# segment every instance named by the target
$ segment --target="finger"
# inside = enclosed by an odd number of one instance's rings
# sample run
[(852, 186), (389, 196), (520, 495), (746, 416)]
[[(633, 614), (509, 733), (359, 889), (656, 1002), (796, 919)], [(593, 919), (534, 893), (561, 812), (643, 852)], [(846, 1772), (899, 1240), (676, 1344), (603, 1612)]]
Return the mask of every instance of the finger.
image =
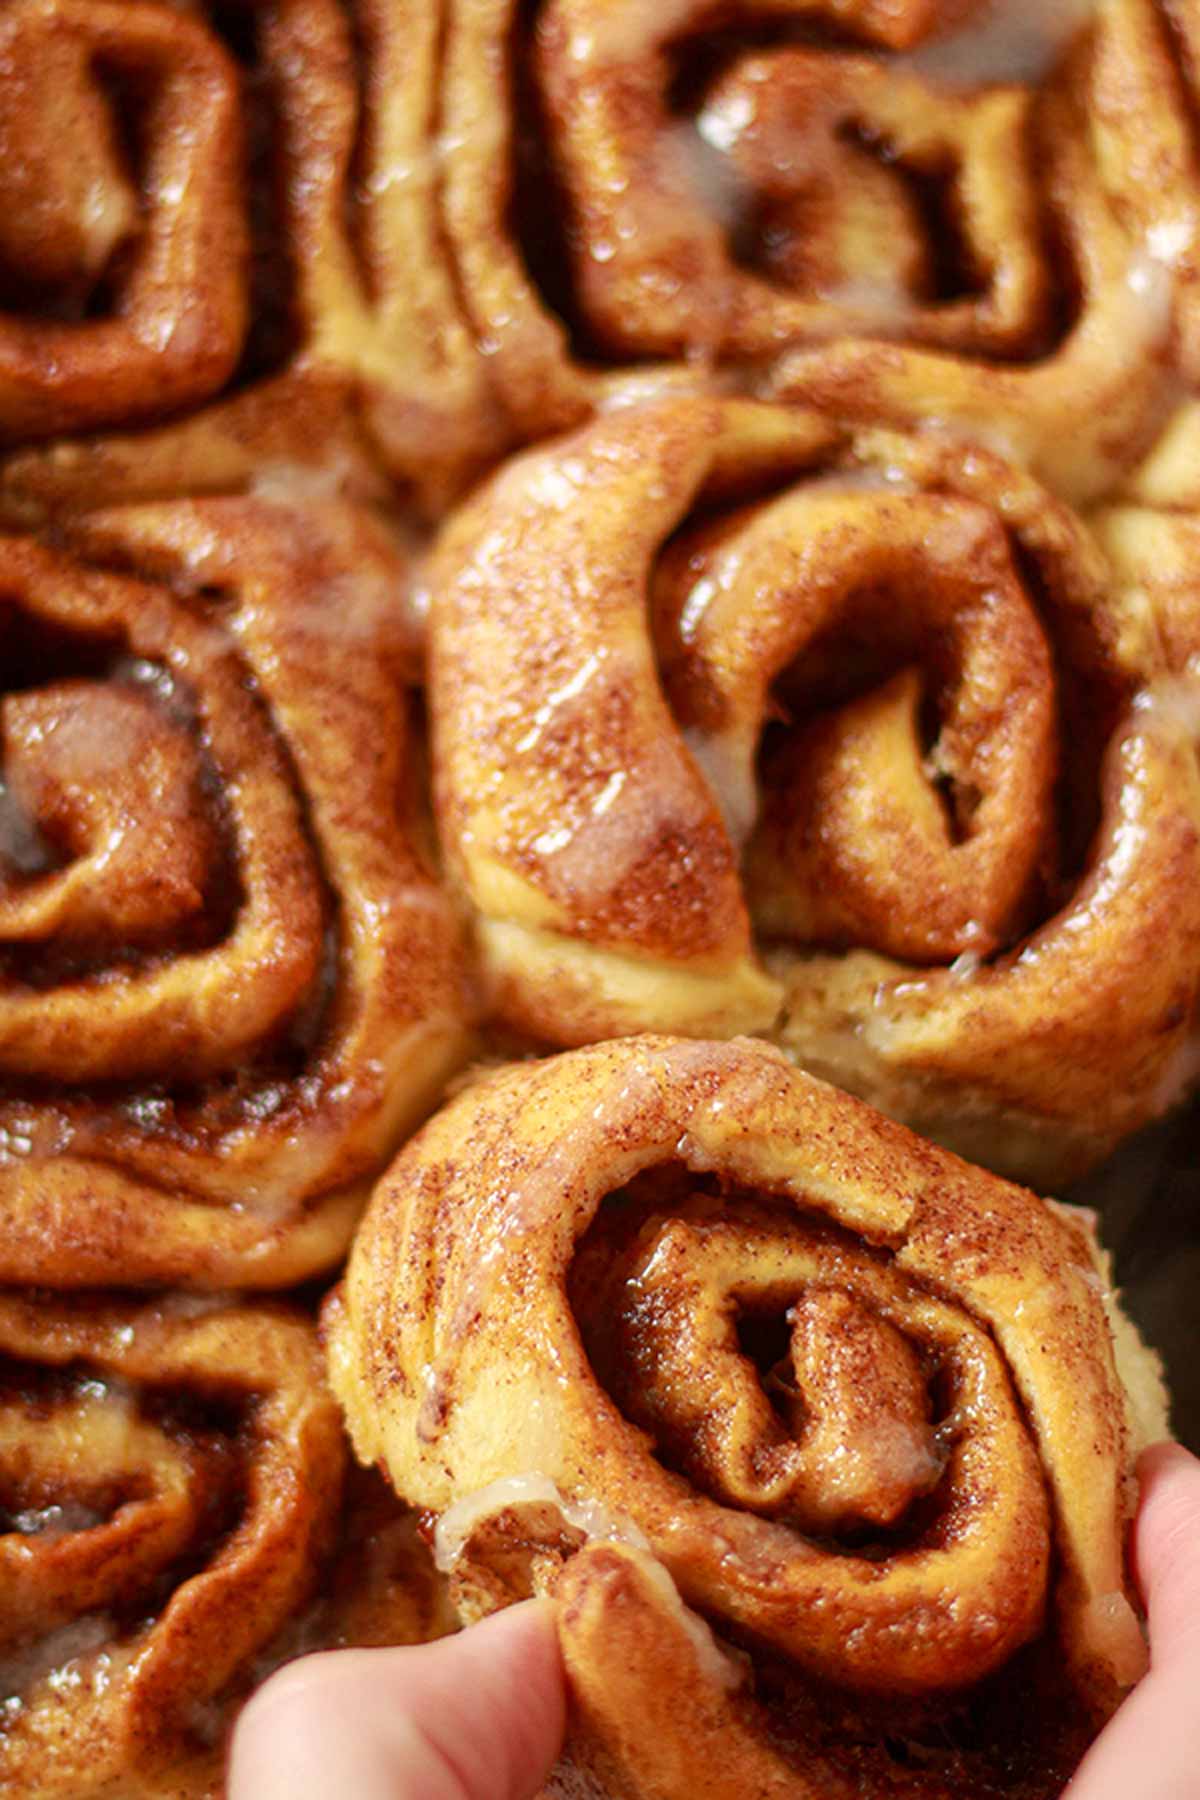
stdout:
[(1182, 1652), (1189, 1644), (1200, 1658), (1200, 1462), (1177, 1444), (1163, 1443), (1146, 1452), (1139, 1463), (1141, 1497), (1135, 1535), (1135, 1565), (1151, 1625), (1152, 1655), (1155, 1664)]
[(1150, 1620), (1151, 1670), (1101, 1736), (1068, 1789), (1066, 1800), (1196, 1800), (1200, 1765), (1200, 1632), (1195, 1621), (1200, 1613), (1200, 1463), (1176, 1445), (1161, 1445), (1146, 1453), (1138, 1469), (1143, 1493), (1135, 1533), (1135, 1561)]
[(342, 1651), (306, 1658), (287, 1667), (259, 1690), (245, 1710), (233, 1739), (229, 1800), (398, 1800), (528, 1800), (540, 1787), (560, 1748), (565, 1722), (564, 1682), (551, 1605), (537, 1601), (510, 1609), (456, 1637), (425, 1646), (386, 1650)]

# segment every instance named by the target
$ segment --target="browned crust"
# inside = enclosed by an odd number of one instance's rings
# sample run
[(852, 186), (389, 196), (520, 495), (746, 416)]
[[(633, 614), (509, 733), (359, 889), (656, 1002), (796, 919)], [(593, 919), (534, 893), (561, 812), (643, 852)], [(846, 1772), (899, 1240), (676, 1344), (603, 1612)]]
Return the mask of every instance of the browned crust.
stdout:
[[(0, 1165), (4, 1278), (62, 1286), (159, 1281), (205, 1286), (288, 1284), (335, 1263), (346, 1247), (367, 1178), (424, 1113), (467, 1048), (469, 1004), (457, 927), (421, 848), (405, 684), (414, 674), (414, 625), (404, 606), (405, 568), (391, 543), (370, 518), (332, 501), (298, 510), (228, 499), (114, 511), (79, 524), (73, 557), (12, 538), (3, 548), (13, 595), (35, 618), (169, 673), (175, 698), (158, 701), (167, 738), (181, 699), (218, 801), (203, 801), (165, 780), (157, 804), (198, 838), (202, 862), (206, 813), (218, 821), (235, 873), (230, 919), (216, 918), (206, 939), (177, 926), (137, 957), (120, 922), (132, 903), (162, 909), (153, 881), (153, 812), (137, 824), (150, 837), (126, 874), (102, 857), (85, 895), (95, 941), (38, 988), (9, 973), (0, 987), (0, 1061), (15, 1088), (4, 1104), (9, 1149)], [(188, 1077), (192, 1097), (139, 1109), (139, 1094)], [(110, 795), (122, 792), (121, 746), (102, 739)], [(87, 702), (86, 685), (38, 690), (54, 709)], [(272, 1070), (270, 1045), (299, 1031), (291, 1066)], [(71, 880), (75, 863), (34, 883), (49, 901)], [(69, 948), (70, 912), (37, 954)], [(203, 873), (206, 894), (222, 894), (220, 860)], [(115, 1099), (93, 1084), (123, 1080)], [(8, 903), (30, 906), (28, 882)]]

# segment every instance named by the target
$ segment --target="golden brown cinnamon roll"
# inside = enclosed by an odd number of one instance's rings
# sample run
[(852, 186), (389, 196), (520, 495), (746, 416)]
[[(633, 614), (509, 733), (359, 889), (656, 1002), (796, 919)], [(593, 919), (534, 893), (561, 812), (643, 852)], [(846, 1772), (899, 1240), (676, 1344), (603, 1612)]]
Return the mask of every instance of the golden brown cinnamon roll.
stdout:
[(0, 21), (0, 444), (159, 415), (208, 397), (222, 385), (237, 360), (245, 325), (244, 224), (239, 191), (240, 121), (235, 70), (220, 44), (190, 20), (147, 0), (8, 0)]
[(405, 681), (412, 675), (402, 560), (370, 518), (331, 502), (300, 512), (230, 499), (118, 510), (82, 521), (71, 554), (12, 537), (0, 547), (5, 657), (3, 835), (0, 869), (0, 1271), (5, 1279), (65, 1286), (162, 1282), (204, 1287), (285, 1285), (334, 1264), (345, 1249), (367, 1179), (430, 1105), (467, 1044), (457, 931), (422, 852)]
[[(219, 404), (153, 431), (61, 445), (15, 457), (4, 478), (6, 506), (31, 511), (177, 494), (240, 490), (266, 467), (322, 471), (328, 483), (367, 495), (387, 472), (432, 506), (503, 445), (506, 429), (488, 388), (484, 362), (467, 329), (442, 249), (438, 211), (435, 69), (439, 27), (437, 6), (403, 0), (257, 0), (236, 8), (188, 0), (186, 20), (164, 5), (92, 6), (94, 13), (147, 15), (207, 53), (227, 75), (227, 118), (205, 118), (204, 130), (222, 134), (221, 156), (236, 158), (240, 129), (246, 145), (241, 168), (226, 179), (237, 207), (225, 253), (235, 257), (247, 227), (252, 247), (251, 327), (232, 389)], [(132, 423), (140, 409), (109, 408), (109, 421)], [(69, 10), (87, 14), (87, 0)]]
[[(959, 98), (975, 120), (957, 154), (942, 147), (953, 168), (951, 216), (963, 292), (955, 307), (934, 309), (935, 324), (893, 330), (894, 348), (840, 334), (821, 349), (797, 349), (782, 360), (767, 388), (774, 396), (833, 405), (852, 414), (913, 424), (933, 421), (992, 444), (1026, 464), (1067, 497), (1082, 501), (1112, 486), (1153, 440), (1178, 396), (1178, 364), (1190, 361), (1200, 172), (1190, 145), (1190, 103), (1179, 82), (1176, 7), (1153, 0), (1100, 0), (1093, 6), (1055, 8), (1064, 25), (1088, 14), (1051, 76), (1037, 90), (989, 89)], [(752, 153), (767, 160), (782, 141), (774, 119), (752, 134)], [(1013, 109), (1005, 129), (998, 103), (1004, 96)], [(996, 201), (1007, 193), (1011, 211), (1003, 218)], [(975, 74), (969, 54), (961, 66), (968, 79)], [(982, 325), (991, 338), (970, 341)]]
[(624, 410), (506, 468), (447, 528), (435, 567), (431, 689), (438, 811), (450, 869), (475, 911), (477, 942), (495, 1016), (540, 1041), (569, 1045), (640, 1030), (774, 1034), (799, 1061), (985, 1162), (1050, 1183), (1083, 1166), (1176, 1099), (1189, 1075), (1200, 968), (1200, 797), (1190, 719), (1161, 640), (1163, 620), (1117, 580), (1081, 521), (1011, 464), (936, 437), (847, 430), (815, 415), (685, 397)]
[(1065, 3), (1013, 22), (1004, 8), (821, 3), (629, 9), (597, 0), (546, 0), (528, 19), (508, 0), (449, 0), (442, 93), (444, 217), (456, 271), (497, 389), (525, 437), (566, 425), (646, 365), (674, 365), (860, 417), (909, 425), (930, 419), (1004, 449), (1073, 498), (1106, 489), (1148, 444), (1170, 401), (1174, 301), (1189, 305), (1191, 243), (1178, 218), (1200, 202), (1172, 54), (1169, 11), (1144, 0)]
[(1124, 1561), (1134, 1446), (1163, 1423), (1153, 1359), (1132, 1345), (1137, 1407), (1124, 1396), (1105, 1306), (1113, 1303), (1087, 1229), (1073, 1217), (924, 1143), (849, 1097), (796, 1071), (767, 1045), (643, 1038), (508, 1068), (466, 1090), (410, 1143), (376, 1192), (327, 1320), (332, 1376), (361, 1461), (381, 1462), (404, 1497), (439, 1514), (438, 1543), (467, 1610), (496, 1606), (535, 1586), (554, 1591), (576, 1704), (576, 1753), (614, 1795), (742, 1794), (1056, 1797), (1092, 1735), (1145, 1664)]
[(431, 1566), (376, 1476), (355, 1475), (343, 1496), (344, 1450), (336, 1407), (325, 1389), (314, 1331), (297, 1313), (173, 1298), (140, 1309), (94, 1297), (52, 1302), (0, 1295), (0, 1556), (6, 1598), (0, 1621), (0, 1780), (14, 1800), (83, 1800), (85, 1796), (201, 1797), (220, 1793), (221, 1742), (236, 1703), (278, 1663), (303, 1650), (346, 1642), (419, 1641), (446, 1628)]

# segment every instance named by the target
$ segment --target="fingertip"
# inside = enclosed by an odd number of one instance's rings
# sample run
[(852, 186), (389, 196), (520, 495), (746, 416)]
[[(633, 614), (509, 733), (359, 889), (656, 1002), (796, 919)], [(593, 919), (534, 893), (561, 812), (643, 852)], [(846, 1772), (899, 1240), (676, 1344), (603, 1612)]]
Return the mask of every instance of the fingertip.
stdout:
[(1192, 1639), (1200, 1628), (1200, 1462), (1179, 1444), (1164, 1442), (1145, 1451), (1138, 1464), (1141, 1497), (1134, 1535), (1134, 1561), (1137, 1578), (1149, 1613), (1152, 1654), (1156, 1659), (1186, 1637)]
[(503, 1609), (470, 1628), (471, 1640), (477, 1647), (486, 1645), (490, 1653), (499, 1654), (550, 1678), (562, 1674), (557, 1625), (557, 1608), (550, 1599), (534, 1598)]
[(301, 1659), (280, 1670), (248, 1701), (233, 1737), (230, 1754), (230, 1800), (305, 1800), (342, 1788), (360, 1800), (435, 1795), (450, 1800), (518, 1800), (539, 1788), (562, 1747), (566, 1712), (565, 1683), (552, 1602), (537, 1600), (514, 1606), (453, 1637), (423, 1646), (322, 1653)]
[(566, 1685), (553, 1602), (536, 1598), (505, 1609), (447, 1642), (446, 1649), (455, 1656), (457, 1679), (473, 1684), (478, 1706), (490, 1717), (493, 1740), (503, 1748), (512, 1771), (511, 1791), (516, 1794), (537, 1786), (558, 1754), (566, 1728)]
[(1167, 1439), (1151, 1445), (1140, 1454), (1137, 1466), (1138, 1480), (1144, 1495), (1148, 1487), (1166, 1479), (1186, 1473), (1200, 1476), (1200, 1460), (1175, 1440)]

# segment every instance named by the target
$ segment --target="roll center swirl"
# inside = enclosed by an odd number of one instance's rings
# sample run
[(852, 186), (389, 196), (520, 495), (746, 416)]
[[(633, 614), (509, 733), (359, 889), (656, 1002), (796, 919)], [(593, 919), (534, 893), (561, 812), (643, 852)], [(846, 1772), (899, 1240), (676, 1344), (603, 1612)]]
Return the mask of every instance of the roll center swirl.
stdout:
[(23, 882), (7, 856), (0, 863), (0, 930), (8, 939), (58, 939), (117, 948), (160, 943), (204, 913), (211, 870), (219, 866), (221, 845), (205, 792), (203, 757), (185, 729), (136, 689), (74, 681), (9, 696), (0, 707), (5, 751), (4, 784), (11, 803), (22, 811), (11, 821), (26, 843), (37, 834), (68, 866)]
[[(915, 1500), (937, 1487), (947, 1461), (932, 1417), (930, 1356), (873, 1306), (871, 1295), (828, 1284), (836, 1277), (830, 1248), (766, 1212), (718, 1222), (703, 1197), (681, 1218), (649, 1220), (608, 1276), (597, 1346), (601, 1373), (627, 1415), (656, 1435), (661, 1451), (699, 1486), (727, 1503), (823, 1535), (897, 1526)], [(854, 1259), (843, 1253), (838, 1279), (853, 1282)], [(585, 1330), (598, 1327), (593, 1310), (584, 1306)]]
[[(570, 1280), (572, 1303), (595, 1374), (630, 1422), (649, 1435), (657, 1460), (719, 1506), (713, 1525), (724, 1548), (722, 1584), (736, 1594), (733, 1617), (789, 1654), (868, 1688), (883, 1676), (910, 1692), (978, 1681), (1035, 1634), (1043, 1617), (1049, 1566), (1049, 1516), (1043, 1483), (1007, 1373), (987, 1333), (964, 1311), (926, 1293), (871, 1247), (756, 1196), (693, 1192), (665, 1211), (652, 1173), (640, 1177), (629, 1197), (604, 1208), (580, 1249)], [(761, 1570), (774, 1566), (776, 1594), (766, 1597)], [(955, 1605), (943, 1606), (951, 1568)]]
[[(914, 961), (948, 960), (967, 950), (986, 955), (1013, 937), (1025, 919), (1049, 848), (1057, 761), (1056, 693), (1052, 655), (998, 520), (975, 502), (937, 494), (871, 492), (833, 477), (683, 534), (660, 559), (654, 600), (667, 691), (740, 841), (750, 838), (748, 884), (752, 910), (766, 930), (803, 941), (856, 942)], [(795, 707), (807, 723), (767, 741), (760, 808), (754, 756), (771, 716)]]

